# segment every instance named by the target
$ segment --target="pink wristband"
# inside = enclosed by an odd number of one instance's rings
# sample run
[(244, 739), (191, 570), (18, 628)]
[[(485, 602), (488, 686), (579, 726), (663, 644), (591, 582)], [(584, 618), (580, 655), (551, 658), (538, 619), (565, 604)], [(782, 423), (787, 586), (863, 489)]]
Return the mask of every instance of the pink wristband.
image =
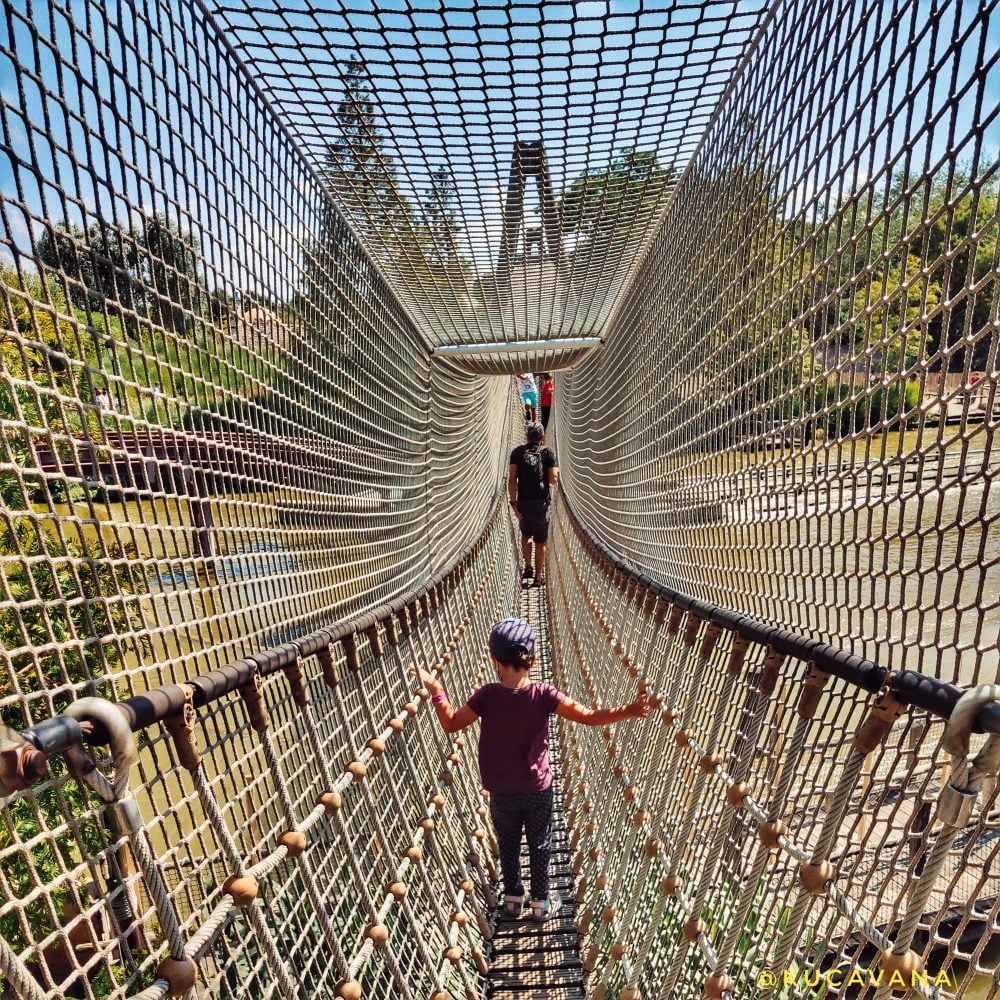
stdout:
[(431, 696), (431, 703), (434, 705), (439, 705), (445, 703), (447, 700), (447, 696), (445, 692), (442, 691)]

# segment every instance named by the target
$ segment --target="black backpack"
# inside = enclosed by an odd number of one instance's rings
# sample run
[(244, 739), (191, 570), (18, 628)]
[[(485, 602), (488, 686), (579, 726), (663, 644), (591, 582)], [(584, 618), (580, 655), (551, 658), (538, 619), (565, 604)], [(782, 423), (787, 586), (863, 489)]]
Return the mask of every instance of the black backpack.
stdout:
[(541, 449), (536, 443), (525, 446), (518, 463), (518, 498), (524, 500), (537, 500), (546, 499), (548, 495), (547, 482), (547, 470), (543, 461)]

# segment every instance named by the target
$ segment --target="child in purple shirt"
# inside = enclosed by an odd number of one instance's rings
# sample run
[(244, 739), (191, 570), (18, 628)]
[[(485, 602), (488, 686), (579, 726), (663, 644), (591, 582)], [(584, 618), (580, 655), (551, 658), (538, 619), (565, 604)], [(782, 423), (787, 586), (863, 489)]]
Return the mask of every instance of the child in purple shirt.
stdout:
[(648, 695), (641, 690), (633, 703), (609, 709), (589, 709), (577, 703), (549, 684), (529, 682), (528, 673), (535, 660), (536, 637), (530, 625), (522, 619), (510, 618), (495, 624), (489, 637), (489, 651), (500, 682), (481, 686), (458, 711), (452, 709), (437, 676), (420, 670), (420, 679), (431, 695), (440, 724), (447, 733), (459, 732), (480, 718), (479, 762), (483, 787), (490, 792), (490, 809), (499, 844), (505, 893), (503, 914), (514, 919), (520, 915), (525, 899), (520, 867), (522, 829), (527, 839), (531, 871), (531, 906), (533, 919), (543, 921), (554, 915), (561, 903), (557, 894), (549, 891), (549, 861), (551, 848), (552, 778), (548, 754), (549, 718), (553, 713), (569, 721), (590, 725), (605, 725), (648, 715)]

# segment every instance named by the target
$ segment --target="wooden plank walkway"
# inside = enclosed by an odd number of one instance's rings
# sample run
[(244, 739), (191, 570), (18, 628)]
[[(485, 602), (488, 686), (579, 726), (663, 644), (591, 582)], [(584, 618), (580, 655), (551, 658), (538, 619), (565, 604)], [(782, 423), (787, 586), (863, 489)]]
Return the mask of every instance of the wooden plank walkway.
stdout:
[[(562, 805), (561, 784), (558, 766), (558, 734), (553, 726), (550, 748), (555, 782), (555, 807), (553, 821), (553, 847), (551, 865), (551, 885), (562, 897), (563, 905), (557, 916), (543, 924), (535, 923), (527, 915), (516, 921), (498, 921), (495, 925), (491, 965), (485, 989), (486, 995), (497, 999), (523, 997), (533, 1000), (581, 1000), (584, 996), (584, 974), (581, 961), (580, 940), (575, 921), (574, 882), (569, 868), (570, 852)], [(522, 593), (520, 614), (534, 626), (539, 639), (538, 662), (533, 671), (535, 680), (552, 680), (549, 655), (547, 607), (544, 588), (526, 588)], [(529, 869), (526, 850), (522, 855), (525, 877)]]

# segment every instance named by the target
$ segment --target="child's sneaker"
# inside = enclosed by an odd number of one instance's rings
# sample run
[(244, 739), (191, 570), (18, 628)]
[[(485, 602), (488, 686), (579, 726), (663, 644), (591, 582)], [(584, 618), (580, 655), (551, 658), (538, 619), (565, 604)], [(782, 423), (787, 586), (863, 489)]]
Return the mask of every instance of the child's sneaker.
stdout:
[(555, 916), (560, 910), (562, 903), (561, 897), (555, 890), (549, 892), (549, 898), (546, 900), (532, 900), (531, 905), (532, 913), (532, 917), (535, 921), (544, 922)]
[(525, 898), (524, 893), (518, 896), (510, 895), (505, 895), (502, 908), (502, 916), (507, 919), (519, 919), (524, 904)]
[(530, 581), (534, 576), (534, 571), (531, 565), (529, 564), (524, 566), (521, 576), (522, 581)]

